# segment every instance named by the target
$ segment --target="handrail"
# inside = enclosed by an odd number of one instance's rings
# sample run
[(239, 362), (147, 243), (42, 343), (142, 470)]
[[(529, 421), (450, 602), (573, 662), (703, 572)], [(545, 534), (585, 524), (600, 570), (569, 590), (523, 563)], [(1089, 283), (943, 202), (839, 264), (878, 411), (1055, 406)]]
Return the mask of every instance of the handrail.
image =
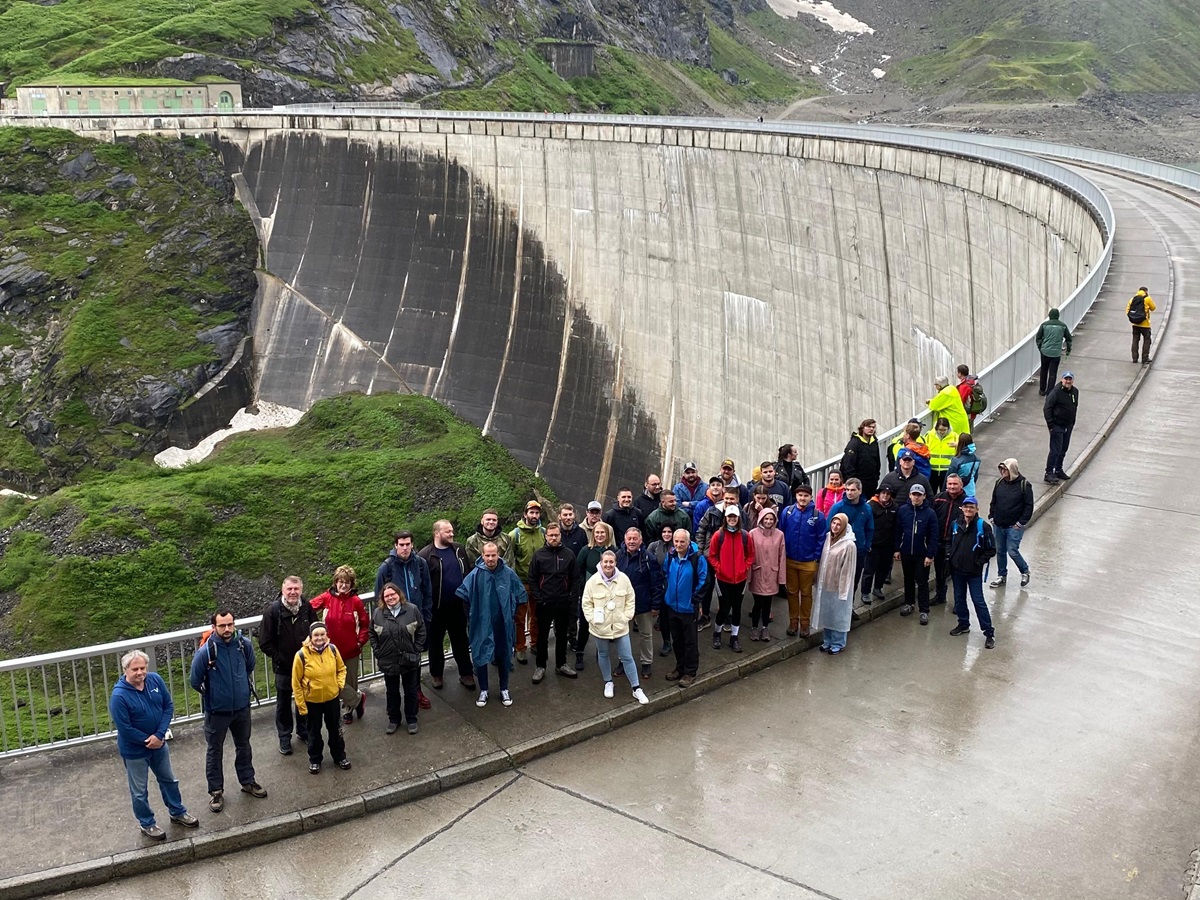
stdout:
[[(0, 758), (104, 739), (114, 735), (107, 717), (107, 694), (119, 670), (119, 655), (136, 648), (148, 652), (152, 669), (162, 673), (177, 702), (176, 722), (201, 718), (199, 704), (187, 683), (187, 660), (207, 625), (167, 633), (18, 659), (0, 660)], [(823, 137), (914, 147), (983, 160), (1039, 177), (1078, 197), (1089, 209), (1105, 236), (1104, 248), (1084, 280), (1060, 307), (1062, 319), (1074, 328), (1096, 300), (1111, 263), (1116, 224), (1111, 205), (1102, 191), (1085, 176), (1045, 159), (1029, 156), (1016, 147), (987, 146), (979, 136), (944, 135), (900, 129), (785, 123), (757, 123), (707, 119), (513, 113), (460, 113), (398, 108), (397, 117), (464, 120), (496, 120), (723, 130)], [(208, 113), (111, 114), (97, 117), (74, 114), (1, 115), (0, 123), (13, 124), (31, 119), (109, 121), (124, 118), (150, 118), (157, 123), (168, 122), (214, 116), (212, 127), (235, 127), (258, 118), (328, 112), (340, 116), (379, 116), (382, 109), (320, 104), (261, 110)], [(1033, 331), (978, 375), (990, 399), (989, 415), (1011, 398), (1037, 368), (1038, 358)], [(829, 470), (840, 462), (841, 454), (814, 465), (809, 471), (815, 488), (823, 485)], [(256, 669), (256, 684), (265, 700), (273, 697), (266, 661)], [(901, 430), (902, 424), (878, 437), (880, 453)], [(258, 626), (261, 616), (236, 620), (242, 630)], [(1123, 168), (1120, 155), (1106, 154), (1111, 168)], [(377, 677), (367, 652), (364, 679)], [(916, 415), (927, 424), (931, 415), (927, 408)], [(1200, 174), (1179, 170), (1193, 177), (1200, 187)], [(16, 732), (15, 746), (11, 746), (10, 729)], [(73, 696), (67, 688), (79, 688)]]

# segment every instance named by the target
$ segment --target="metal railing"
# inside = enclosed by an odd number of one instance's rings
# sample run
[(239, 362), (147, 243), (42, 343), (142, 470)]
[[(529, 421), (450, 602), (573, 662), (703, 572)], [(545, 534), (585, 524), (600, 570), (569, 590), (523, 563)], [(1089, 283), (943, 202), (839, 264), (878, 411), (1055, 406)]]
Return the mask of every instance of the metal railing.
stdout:
[[(120, 658), (129, 650), (140, 649), (149, 656), (148, 668), (163, 677), (175, 704), (174, 724), (202, 719), (200, 696), (189, 684), (190, 666), (202, 636), (212, 626), (197, 626), (178, 631), (40, 655), (0, 661), (0, 758), (13, 757), (55, 748), (107, 739), (116, 736), (107, 710), (110, 692), (122, 673)], [(272, 702), (276, 695), (272, 664), (257, 647), (257, 632), (261, 615), (236, 620), (236, 627), (251, 640), (257, 660), (252, 680), (260, 703)], [(368, 644), (361, 657), (360, 681), (381, 677)], [(375, 592), (359, 594), (369, 610)]]
[[(176, 722), (202, 718), (198, 697), (187, 680), (191, 660), (205, 625), (165, 634), (31, 657), (0, 661), (0, 759), (110, 738), (114, 735), (106, 704), (112, 686), (120, 675), (119, 656), (131, 649), (143, 649), (172, 692), (176, 705)], [(1074, 329), (1098, 297), (1111, 261), (1116, 224), (1112, 208), (1102, 191), (1081, 174), (1012, 148), (985, 146), (965, 137), (856, 126), (822, 126), (673, 118), (541, 115), (518, 113), (449, 113), (404, 108), (399, 114), (406, 117), (584, 123), (799, 134), (915, 147), (997, 163), (1044, 179), (1081, 198), (1104, 231), (1105, 247), (1086, 278), (1065, 302), (1059, 303), (1062, 319)], [(1032, 332), (978, 375), (989, 398), (989, 417), (1017, 392), (1038, 367), (1039, 357)], [(262, 702), (275, 698), (270, 664), (257, 649), (255, 684)], [(815, 489), (824, 485), (828, 471), (841, 462), (840, 453), (808, 469)], [(219, 114), (221, 120), (281, 115), (281, 110), (256, 110)], [(368, 647), (363, 656), (363, 679), (379, 677)], [(338, 108), (335, 114), (379, 116), (381, 109)], [(902, 424), (878, 437), (881, 454), (902, 428)], [(237, 620), (243, 632), (258, 628), (260, 616)], [(1109, 167), (1122, 169), (1123, 156), (1105, 153)], [(927, 427), (931, 420), (927, 409), (914, 413)], [(325, 112), (327, 107), (304, 108), (303, 113)], [(79, 119), (75, 114), (35, 118)], [(1200, 182), (1200, 175), (1180, 170)], [(173, 119), (163, 113), (156, 120)], [(23, 118), (8, 116), (9, 123)]]

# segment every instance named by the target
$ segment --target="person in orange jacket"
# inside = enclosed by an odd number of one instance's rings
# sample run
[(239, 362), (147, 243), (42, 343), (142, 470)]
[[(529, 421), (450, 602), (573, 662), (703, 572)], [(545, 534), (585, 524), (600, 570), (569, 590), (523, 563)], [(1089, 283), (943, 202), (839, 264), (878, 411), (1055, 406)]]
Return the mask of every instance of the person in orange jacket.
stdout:
[(369, 638), (369, 616), (361, 599), (356, 592), (356, 573), (352, 567), (344, 565), (336, 568), (330, 589), (312, 599), (310, 603), (326, 626), (329, 639), (339, 651), (346, 666), (346, 678), (340, 696), (343, 708), (343, 724), (353, 723), (355, 712), (360, 720), (365, 710), (366, 693), (358, 688), (361, 653)]

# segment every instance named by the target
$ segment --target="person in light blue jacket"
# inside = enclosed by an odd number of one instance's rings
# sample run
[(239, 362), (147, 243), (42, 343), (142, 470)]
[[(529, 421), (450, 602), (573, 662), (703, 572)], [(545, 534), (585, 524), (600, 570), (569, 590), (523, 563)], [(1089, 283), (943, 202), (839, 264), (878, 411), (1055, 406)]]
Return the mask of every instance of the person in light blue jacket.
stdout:
[(976, 454), (976, 448), (971, 433), (964, 433), (959, 435), (957, 454), (951, 461), (947, 474), (958, 474), (963, 482), (965, 495), (976, 496), (976, 481), (982, 462)]

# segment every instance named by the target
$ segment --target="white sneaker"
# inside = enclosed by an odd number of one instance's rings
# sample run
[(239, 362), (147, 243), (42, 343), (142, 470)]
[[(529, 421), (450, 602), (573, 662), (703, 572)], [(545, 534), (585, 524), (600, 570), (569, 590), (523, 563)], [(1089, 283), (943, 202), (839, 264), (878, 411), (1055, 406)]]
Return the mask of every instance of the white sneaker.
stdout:
[(639, 686), (633, 690), (632, 694), (639, 704), (646, 705), (650, 702), (647, 696)]
[(503, 706), (507, 707), (511, 706), (513, 702), (509, 690), (501, 690), (501, 701)]
[(488, 691), (485, 690), (480, 692), (476, 702), (476, 707), (483, 707), (487, 705), (488, 699)]
[(614, 696), (614, 684), (611, 680), (605, 683), (604, 690), (604, 697), (611, 700)]

